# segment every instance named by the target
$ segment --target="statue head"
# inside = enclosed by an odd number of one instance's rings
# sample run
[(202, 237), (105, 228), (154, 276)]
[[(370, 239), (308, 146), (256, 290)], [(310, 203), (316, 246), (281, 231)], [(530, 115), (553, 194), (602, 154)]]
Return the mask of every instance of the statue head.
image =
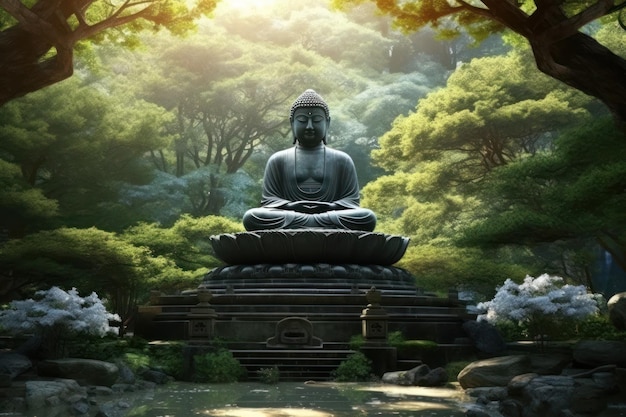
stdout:
[(290, 112), (290, 121), (294, 138), (294, 144), (297, 140), (302, 146), (309, 147), (315, 146), (322, 142), (326, 143), (326, 135), (330, 122), (329, 107), (322, 97), (313, 90), (309, 88), (297, 98), (292, 105)]

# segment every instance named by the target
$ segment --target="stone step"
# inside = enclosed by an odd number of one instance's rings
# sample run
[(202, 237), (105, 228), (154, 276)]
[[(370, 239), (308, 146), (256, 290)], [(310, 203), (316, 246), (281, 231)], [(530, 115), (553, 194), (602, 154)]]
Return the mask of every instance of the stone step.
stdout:
[[(302, 317), (307, 319), (312, 322), (324, 322), (353, 320), (360, 321), (360, 312), (347, 312), (343, 313), (339, 312), (293, 311), (229, 311), (222, 311), (216, 310), (217, 316), (216, 321), (231, 321), (235, 320), (252, 321), (275, 321), (289, 317)], [(388, 321), (396, 321), (435, 322), (460, 322), (459, 315), (451, 313), (400, 313), (388, 312)], [(170, 321), (174, 320), (187, 321), (189, 311), (163, 311), (154, 318), (155, 321)]]
[[(364, 293), (356, 294), (269, 294), (249, 293), (251, 294), (222, 294), (214, 295), (210, 301), (210, 305), (244, 305), (249, 304), (262, 305), (355, 305), (363, 308), (368, 304)], [(381, 305), (386, 308), (390, 306), (435, 306), (457, 308), (465, 306), (457, 300), (430, 296), (402, 295), (392, 295), (382, 292)], [(170, 295), (159, 297), (157, 306), (195, 306), (198, 302), (197, 297), (188, 295)]]
[(346, 358), (355, 352), (350, 350), (310, 349), (275, 349), (253, 350), (230, 350), (233, 355), (247, 371), (248, 379), (256, 380), (260, 378), (258, 370), (277, 367), (280, 373), (280, 380), (287, 381), (314, 380), (331, 380), (332, 374)]
[[(215, 289), (209, 287), (209, 290), (215, 295), (234, 295), (257, 294), (265, 294), (263, 293), (279, 295), (306, 295), (317, 294), (321, 295), (344, 294), (351, 294), (354, 292), (349, 288), (344, 289), (336, 288), (286, 288), (281, 287), (263, 288), (243, 288)], [(415, 290), (407, 289), (384, 289), (386, 295), (400, 295), (409, 296), (417, 294)]]

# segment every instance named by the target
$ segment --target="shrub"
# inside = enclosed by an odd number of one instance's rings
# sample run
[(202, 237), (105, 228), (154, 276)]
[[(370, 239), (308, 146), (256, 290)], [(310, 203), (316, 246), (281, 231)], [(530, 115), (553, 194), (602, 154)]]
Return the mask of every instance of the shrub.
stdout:
[(372, 362), (361, 352), (357, 352), (347, 357), (333, 373), (333, 378), (339, 382), (353, 382), (366, 381), (370, 379), (371, 369)]
[(592, 316), (580, 322), (577, 327), (577, 336), (582, 339), (603, 340), (626, 341), (626, 331), (620, 331), (610, 322), (607, 315), (601, 315), (597, 316)]
[(228, 349), (218, 349), (217, 351), (207, 353), (204, 355), (198, 355), (194, 356), (195, 370), (195, 377), (198, 382), (236, 382), (244, 375), (244, 371), (239, 362)]
[(468, 365), (472, 362), (468, 361), (457, 361), (455, 362), (450, 362), (446, 364), (445, 369), (449, 378), (449, 382), (456, 382), (458, 374)]
[(149, 346), (150, 367), (153, 369), (157, 369), (177, 379), (181, 379), (182, 377), (184, 365), (184, 357), (183, 352), (184, 342), (170, 342), (169, 343), (156, 346)]
[(268, 384), (275, 384), (279, 382), (280, 378), (280, 372), (277, 366), (270, 368), (264, 368), (257, 370), (257, 374), (262, 382)]
[(110, 333), (116, 333), (118, 329), (110, 326), (109, 322), (113, 320), (120, 321), (119, 315), (108, 313), (104, 305), (95, 292), (84, 298), (79, 296), (78, 291), (74, 288), (67, 292), (57, 287), (53, 287), (48, 290), (37, 291), (33, 299), (11, 301), (8, 309), (0, 311), (0, 327), (9, 332), (16, 335), (23, 335), (36, 334), (41, 336), (50, 356), (57, 357), (64, 355), (66, 347), (63, 342), (79, 335), (92, 335), (102, 337)]
[(387, 342), (390, 346), (394, 347), (398, 347), (404, 343), (405, 339), (401, 331), (394, 331), (393, 332), (389, 332), (387, 338)]
[(356, 351), (360, 350), (363, 345), (365, 342), (365, 340), (363, 336), (359, 334), (360, 335), (356, 335), (352, 336), (349, 342), (349, 348)]
[(495, 324), (506, 322), (514, 322), (525, 332), (528, 337), (543, 344), (545, 337), (557, 338), (562, 330), (568, 328), (567, 324), (578, 322), (598, 313), (598, 296), (588, 293), (584, 286), (562, 285), (563, 278), (545, 274), (535, 278), (527, 276), (522, 284), (518, 284), (509, 279), (498, 290), (494, 298), (490, 301), (478, 304), (478, 309), (487, 312), (478, 317), (479, 320), (486, 320)]

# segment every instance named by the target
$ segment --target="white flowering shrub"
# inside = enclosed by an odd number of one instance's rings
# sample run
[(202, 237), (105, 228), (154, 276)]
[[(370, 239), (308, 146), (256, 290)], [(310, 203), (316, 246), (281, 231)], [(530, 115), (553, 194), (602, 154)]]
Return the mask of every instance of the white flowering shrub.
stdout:
[(494, 324), (512, 321), (527, 331), (529, 337), (542, 342), (545, 337), (558, 330), (558, 327), (573, 321), (580, 321), (599, 312), (599, 296), (588, 292), (585, 286), (563, 285), (563, 278), (544, 274), (536, 278), (527, 275), (522, 284), (518, 284), (509, 279), (500, 287), (492, 300), (478, 304), (477, 308), (485, 314), (478, 315), (478, 320), (485, 320)]
[(53, 287), (48, 290), (36, 292), (34, 299), (12, 301), (8, 309), (0, 311), (0, 329), (16, 335), (40, 334), (46, 336), (50, 335), (68, 337), (83, 334), (103, 336), (110, 332), (115, 332), (119, 329), (109, 326), (109, 320), (120, 320), (118, 315), (109, 313), (95, 292), (84, 298), (79, 296), (78, 291), (74, 288), (67, 292), (57, 287)]

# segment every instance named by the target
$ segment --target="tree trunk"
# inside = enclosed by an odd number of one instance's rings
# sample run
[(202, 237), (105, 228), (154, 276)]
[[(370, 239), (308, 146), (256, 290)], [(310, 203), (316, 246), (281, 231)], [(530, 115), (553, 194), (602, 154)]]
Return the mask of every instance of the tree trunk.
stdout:
[(535, 57), (537, 65), (540, 71), (602, 101), (608, 108), (614, 117), (618, 126), (622, 131), (626, 131), (626, 60), (616, 55), (591, 37), (581, 33), (577, 33), (554, 43), (546, 42), (544, 38), (529, 38)]
[[(73, 48), (54, 47), (45, 37), (28, 32), (18, 25), (0, 32), (0, 83), (0, 106), (11, 100), (25, 95), (68, 78), (73, 74)], [(46, 58), (42, 58), (50, 51), (55, 54)]]

